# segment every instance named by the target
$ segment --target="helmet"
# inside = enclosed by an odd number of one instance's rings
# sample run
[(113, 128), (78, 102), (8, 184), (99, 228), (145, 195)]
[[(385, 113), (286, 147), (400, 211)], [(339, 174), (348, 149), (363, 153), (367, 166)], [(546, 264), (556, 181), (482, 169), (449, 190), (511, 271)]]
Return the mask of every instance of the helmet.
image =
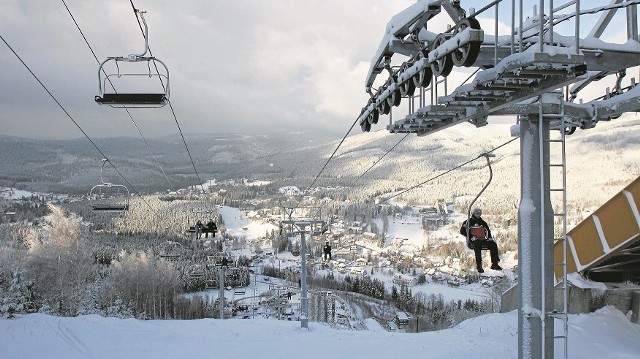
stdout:
[(475, 209), (474, 207), (472, 214), (476, 214), (481, 215), (482, 213), (482, 209), (480, 207), (476, 207)]

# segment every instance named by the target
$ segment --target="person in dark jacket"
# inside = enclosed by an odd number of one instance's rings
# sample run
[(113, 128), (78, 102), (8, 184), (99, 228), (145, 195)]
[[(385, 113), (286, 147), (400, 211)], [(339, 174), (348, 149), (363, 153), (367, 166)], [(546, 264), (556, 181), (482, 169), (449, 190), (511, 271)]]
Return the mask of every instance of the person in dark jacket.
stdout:
[(480, 274), (484, 272), (482, 265), (482, 249), (489, 249), (492, 263), (490, 268), (494, 270), (502, 270), (498, 263), (500, 261), (499, 257), (497, 244), (493, 239), (489, 225), (481, 218), (482, 208), (475, 208), (469, 220), (469, 227), (467, 230), (467, 220), (464, 221), (460, 229), (460, 234), (467, 238), (467, 242), (472, 249), (474, 249), (477, 269)]
[(217, 231), (217, 226), (213, 220), (210, 220), (206, 225), (205, 238), (208, 238), (208, 234), (211, 233), (212, 233), (212, 237), (215, 237), (215, 235)]
[(324, 252), (323, 258), (325, 261), (330, 260), (331, 260), (331, 247), (328, 241), (325, 244), (324, 248), (323, 246), (323, 254)]
[(196, 237), (197, 239), (201, 238), (202, 233), (204, 228), (204, 226), (200, 220), (199, 219), (196, 223), (195, 227), (196, 233)]

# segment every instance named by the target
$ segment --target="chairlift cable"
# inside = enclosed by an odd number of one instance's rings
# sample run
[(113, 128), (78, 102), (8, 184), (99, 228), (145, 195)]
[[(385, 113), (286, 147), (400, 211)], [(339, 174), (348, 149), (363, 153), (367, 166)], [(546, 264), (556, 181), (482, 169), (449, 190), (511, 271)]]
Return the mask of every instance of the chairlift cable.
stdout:
[[(169, 106), (175, 121), (181, 137), (186, 149), (189, 158), (193, 167), (195, 173), (198, 180), (203, 193), (206, 193), (204, 189), (203, 182), (198, 172), (192, 156), (189, 149), (182, 131), (179, 123), (174, 109), (172, 105), (171, 101), (168, 101)], [(145, 38), (145, 34), (141, 23), (139, 18), (137, 14), (137, 10), (134, 5), (133, 0), (130, 0), (130, 3), (142, 34)], [(166, 92), (166, 88), (163, 81), (160, 76), (159, 79), (163, 88)], [(159, 70), (154, 60), (154, 67), (159, 75)], [(152, 58), (153, 55), (150, 47), (148, 47), (149, 54)]]
[[(324, 165), (314, 179), (310, 185), (306, 188), (305, 192), (311, 189), (327, 166), (343, 143), (347, 137), (353, 129), (355, 125), (358, 121), (357, 117), (356, 119), (351, 126), (331, 155), (327, 160)], [(302, 198), (300, 198), (292, 209), (292, 214), (295, 209), (299, 207), (300, 203), (302, 202)]]
[(377, 160), (363, 173), (350, 184), (349, 187), (352, 187), (364, 176), (375, 166), (388, 154), (392, 151), (403, 141), (407, 138), (410, 133), (406, 133), (404, 137), (403, 137), (392, 147), (387, 151)]
[[(318, 179), (329, 163), (333, 158), (338, 150), (341, 146), (356, 124), (358, 120), (357, 117), (356, 119), (351, 126), (347, 132), (337, 146), (331, 155), (327, 160), (324, 165), (314, 179), (310, 185), (306, 188), (305, 192), (312, 188)], [(302, 197), (297, 203), (295, 207), (293, 208), (297, 208), (302, 200)]]
[[(125, 110), (137, 131), (147, 146), (158, 167), (164, 175), (168, 183), (173, 186), (173, 184), (163, 168), (160, 164), (157, 158), (150, 145), (142, 133), (138, 125), (135, 121), (129, 109), (125, 107)], [(62, 0), (62, 4), (63, 3), (72, 20), (76, 26), (85, 42), (92, 54), (98, 64), (100, 64), (100, 61), (85, 35), (76, 20), (71, 11), (64, 0)], [(109, 83), (113, 90), (117, 93), (115, 87), (110, 78), (106, 77)], [(106, 76), (106, 71), (102, 69)]]
[(481, 154), (476, 157), (448, 170), (426, 180), (408, 188), (402, 191), (391, 196), (382, 198), (382, 200), (386, 201), (401, 195), (434, 180), (462, 167), (478, 159), (483, 157), (487, 154), (495, 151), (509, 144), (519, 138), (518, 136), (510, 140), (491, 150)]
[[(31, 74), (34, 78), (68, 117), (96, 149), (100, 154), (104, 158), (108, 160), (108, 158), (104, 153), (75, 120), (58, 100), (24, 61), (16, 52), (8, 42), (4, 38), (1, 34), (0, 38), (10, 50), (23, 65)], [(140, 196), (150, 209), (154, 209), (150, 205), (139, 192), (127, 179), (115, 165), (109, 160), (109, 162), (114, 169), (132, 189), (135, 192)]]

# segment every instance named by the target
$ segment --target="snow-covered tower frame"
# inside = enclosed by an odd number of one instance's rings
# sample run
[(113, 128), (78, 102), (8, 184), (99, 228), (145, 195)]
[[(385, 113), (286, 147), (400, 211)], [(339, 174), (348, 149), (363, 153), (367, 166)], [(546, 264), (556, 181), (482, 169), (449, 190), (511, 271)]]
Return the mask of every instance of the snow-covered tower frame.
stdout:
[[(566, 225), (566, 184), (565, 137), (580, 129), (593, 129), (599, 121), (615, 119), (624, 113), (640, 110), (640, 89), (634, 78), (625, 78), (629, 68), (640, 66), (640, 48), (637, 15), (638, 0), (594, 0), (586, 2), (578, 0), (518, 0), (468, 1), (469, 5), (483, 8), (465, 10), (461, 0), (419, 0), (414, 4), (394, 16), (388, 24), (365, 81), (365, 89), (371, 97), (357, 118), (362, 130), (369, 131), (383, 116), (388, 115), (387, 129), (393, 133), (413, 133), (423, 136), (466, 121), (481, 128), (492, 115), (511, 115), (518, 118), (512, 132), (520, 137), (521, 153), (521, 201), (519, 211), (519, 270), (520, 292), (519, 327), (519, 358), (551, 358), (560, 353), (567, 358)], [(622, 22), (626, 24), (626, 43), (615, 43), (604, 40), (605, 30), (623, 30)], [(580, 98), (596, 82), (600, 83), (610, 81), (610, 85), (600, 86), (600, 94), (586, 101)], [(477, 69), (464, 80), (451, 71), (455, 67), (468, 67)], [(563, 258), (553, 258), (553, 243), (562, 243), (565, 249)], [(441, 12), (454, 25), (440, 31), (434, 30), (442, 21)], [(564, 322), (564, 333), (554, 333), (554, 317)], [(554, 269), (563, 266), (564, 278), (554, 278)], [(510, 33), (499, 33), (499, 24), (507, 26), (510, 19)], [(525, 18), (524, 3), (534, 10)], [(485, 33), (480, 24), (491, 24), (495, 25)], [(615, 28), (610, 24), (617, 15), (626, 21), (615, 21)], [(552, 185), (551, 178), (561, 178), (561, 183)], [(561, 176), (551, 176), (550, 171), (560, 171)], [(510, 16), (504, 16), (504, 9), (510, 9)], [(553, 344), (562, 340), (563, 346)]]

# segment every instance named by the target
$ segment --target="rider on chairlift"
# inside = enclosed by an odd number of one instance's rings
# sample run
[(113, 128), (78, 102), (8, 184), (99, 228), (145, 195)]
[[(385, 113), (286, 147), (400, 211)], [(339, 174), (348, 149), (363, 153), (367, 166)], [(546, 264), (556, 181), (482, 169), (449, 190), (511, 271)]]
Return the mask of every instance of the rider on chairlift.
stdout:
[(497, 244), (493, 239), (487, 222), (482, 219), (482, 208), (475, 208), (473, 211), (471, 216), (468, 221), (470, 225), (467, 232), (467, 220), (464, 221), (460, 229), (460, 234), (468, 239), (467, 243), (470, 249), (475, 250), (475, 255), (477, 270), (480, 274), (485, 272), (482, 266), (482, 249), (490, 249), (491, 262), (492, 264), (490, 268), (493, 270), (502, 270), (498, 263), (500, 262)]
[(323, 258), (325, 262), (331, 260), (331, 251), (332, 249), (330, 243), (329, 245), (329, 241), (326, 241), (324, 246), (323, 249)]

